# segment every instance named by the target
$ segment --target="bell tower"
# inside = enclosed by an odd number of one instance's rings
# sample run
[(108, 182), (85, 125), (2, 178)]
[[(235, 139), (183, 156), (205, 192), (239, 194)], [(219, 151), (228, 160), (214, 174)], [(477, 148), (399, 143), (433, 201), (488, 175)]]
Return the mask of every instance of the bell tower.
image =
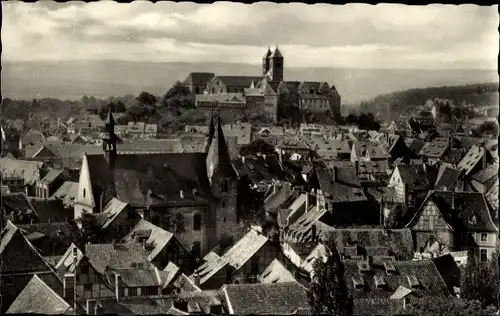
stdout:
[(280, 51), (278, 47), (278, 45), (277, 44), (274, 50), (269, 58), (269, 68), (268, 75), (272, 82), (282, 82), (284, 78), (284, 58)]
[(113, 170), (117, 153), (116, 142), (117, 144), (117, 137), (114, 128), (116, 124), (112, 114), (111, 110), (110, 108), (107, 118), (105, 122), (105, 135), (103, 138), (103, 149), (105, 157)]
[(267, 75), (270, 67), (270, 57), (272, 54), (270, 47), (268, 47), (268, 49), (266, 53), (264, 55), (262, 59), (262, 73), (265, 77)]

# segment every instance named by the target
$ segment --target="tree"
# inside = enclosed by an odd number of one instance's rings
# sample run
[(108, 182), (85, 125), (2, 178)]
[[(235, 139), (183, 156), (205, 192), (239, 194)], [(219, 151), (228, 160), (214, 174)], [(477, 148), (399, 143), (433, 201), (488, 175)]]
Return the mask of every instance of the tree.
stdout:
[(352, 315), (353, 311), (353, 300), (349, 296), (346, 283), (344, 277), (344, 266), (336, 249), (334, 241), (331, 238), (325, 247), (328, 249), (326, 262), (320, 259), (315, 260), (313, 264), (314, 275), (310, 284), (310, 289), (309, 294), (310, 304), (313, 309), (315, 314), (348, 315)]
[(80, 225), (82, 234), (82, 240), (84, 244), (89, 242), (92, 243), (99, 243), (100, 241), (101, 230), (101, 226), (96, 216), (96, 215), (89, 213), (84, 210), (81, 217), (75, 221)]
[(118, 113), (125, 113), (126, 111), (127, 110), (125, 105), (124, 102), (120, 101), (118, 101), (114, 104), (116, 105), (115, 107), (115, 111)]
[(480, 301), (468, 301), (463, 299), (452, 297), (429, 297), (431, 298), (422, 299), (407, 305), (405, 309), (401, 308), (395, 315), (436, 316), (452, 316), (461, 315), (465, 316), (488, 315), (492, 315), (496, 313), (496, 308), (493, 306), (483, 307)]
[(162, 105), (171, 108), (194, 108), (195, 106), (191, 98), (191, 93), (189, 87), (185, 84), (183, 82), (177, 81), (167, 92), (164, 96), (162, 101)]
[(461, 282), (461, 288), (460, 293), (462, 299), (469, 300), (475, 300), (481, 302), (482, 306), (485, 307), (490, 305), (497, 304), (497, 297), (499, 284), (498, 277), (499, 276), (498, 269), (498, 251), (495, 251), (493, 255), (493, 259), (486, 263), (479, 263), (473, 254), (469, 255), (463, 276)]
[(492, 135), (497, 136), (499, 132), (499, 127), (497, 123), (493, 121), (485, 121), (474, 130), (473, 133), (475, 136), (480, 137), (490, 136)]
[(138, 101), (143, 105), (147, 106), (151, 106), (151, 107), (155, 105), (157, 101), (156, 97), (150, 93), (149, 93), (145, 91), (141, 92), (137, 98)]
[(388, 228), (400, 228), (401, 224), (402, 224), (402, 220), (406, 210), (403, 204), (398, 204), (391, 208), (391, 209), (385, 222), (385, 227)]

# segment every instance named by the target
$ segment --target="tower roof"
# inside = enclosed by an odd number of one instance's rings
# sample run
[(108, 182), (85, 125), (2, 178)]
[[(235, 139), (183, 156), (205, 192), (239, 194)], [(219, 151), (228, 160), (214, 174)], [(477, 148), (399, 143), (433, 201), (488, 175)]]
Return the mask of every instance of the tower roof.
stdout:
[(227, 144), (223, 133), (221, 121), (219, 117), (218, 118), (214, 136), (208, 151), (206, 165), (207, 163), (207, 173), (210, 180), (214, 175), (226, 178), (236, 178), (237, 176), (235, 171), (232, 165)]
[(271, 58), (283, 58), (283, 56), (280, 51), (278, 47), (278, 45), (276, 45), (276, 46), (270, 57)]
[(111, 107), (108, 112), (108, 113), (105, 123), (107, 125), (115, 125), (116, 123), (112, 114)]
[(264, 55), (263, 58), (269, 58), (272, 54), (272, 52), (269, 46), (268, 49)]

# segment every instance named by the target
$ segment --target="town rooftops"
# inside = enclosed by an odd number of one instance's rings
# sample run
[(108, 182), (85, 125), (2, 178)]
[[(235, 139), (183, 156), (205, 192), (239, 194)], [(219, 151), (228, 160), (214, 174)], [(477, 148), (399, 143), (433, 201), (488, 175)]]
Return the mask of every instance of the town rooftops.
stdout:
[(435, 189), (438, 190), (444, 190), (452, 188), (454, 184), (458, 181), (462, 173), (462, 171), (455, 169), (450, 168), (444, 165), (440, 167), (437, 180), (435, 185)]
[(62, 200), (64, 205), (67, 207), (71, 207), (74, 205), (74, 201), (76, 197), (78, 188), (78, 184), (77, 182), (65, 181), (62, 186), (58, 188), (50, 198), (51, 199)]
[(448, 139), (439, 138), (435, 138), (432, 142), (426, 143), (420, 151), (419, 155), (431, 158), (441, 158), (449, 148), (449, 143)]
[(274, 259), (259, 277), (259, 282), (268, 284), (286, 282), (296, 282), (296, 281), (293, 275), (278, 259)]
[(28, 185), (32, 185), (39, 179), (40, 175), (40, 170), (44, 164), (41, 162), (31, 161), (14, 159), (8, 158), (0, 158), (0, 173), (2, 177), (3, 181), (12, 179), (17, 180), (24, 180), (24, 184)]
[(309, 303), (307, 289), (297, 282), (282, 282), (284, 283), (262, 284), (228, 284), (223, 286), (222, 290), (225, 296), (227, 306), (229, 310), (229, 314), (242, 315), (247, 315), (251, 314), (258, 315), (266, 314), (281, 315), (288, 315), (300, 308), (309, 307)]

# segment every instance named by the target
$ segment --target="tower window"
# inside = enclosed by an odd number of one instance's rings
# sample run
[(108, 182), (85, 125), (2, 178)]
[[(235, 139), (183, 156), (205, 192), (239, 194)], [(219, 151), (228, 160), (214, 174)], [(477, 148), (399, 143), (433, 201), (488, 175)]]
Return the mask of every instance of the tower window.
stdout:
[(199, 87), (196, 87), (196, 94), (199, 94)]
[(227, 192), (228, 188), (227, 179), (226, 181), (225, 179), (221, 181), (221, 192), (225, 192), (223, 193)]
[(193, 230), (195, 231), (199, 231), (201, 229), (202, 223), (202, 218), (201, 214), (196, 214), (194, 215), (193, 224)]
[(86, 196), (86, 190), (84, 187), (83, 192), (83, 198), (87, 197)]

